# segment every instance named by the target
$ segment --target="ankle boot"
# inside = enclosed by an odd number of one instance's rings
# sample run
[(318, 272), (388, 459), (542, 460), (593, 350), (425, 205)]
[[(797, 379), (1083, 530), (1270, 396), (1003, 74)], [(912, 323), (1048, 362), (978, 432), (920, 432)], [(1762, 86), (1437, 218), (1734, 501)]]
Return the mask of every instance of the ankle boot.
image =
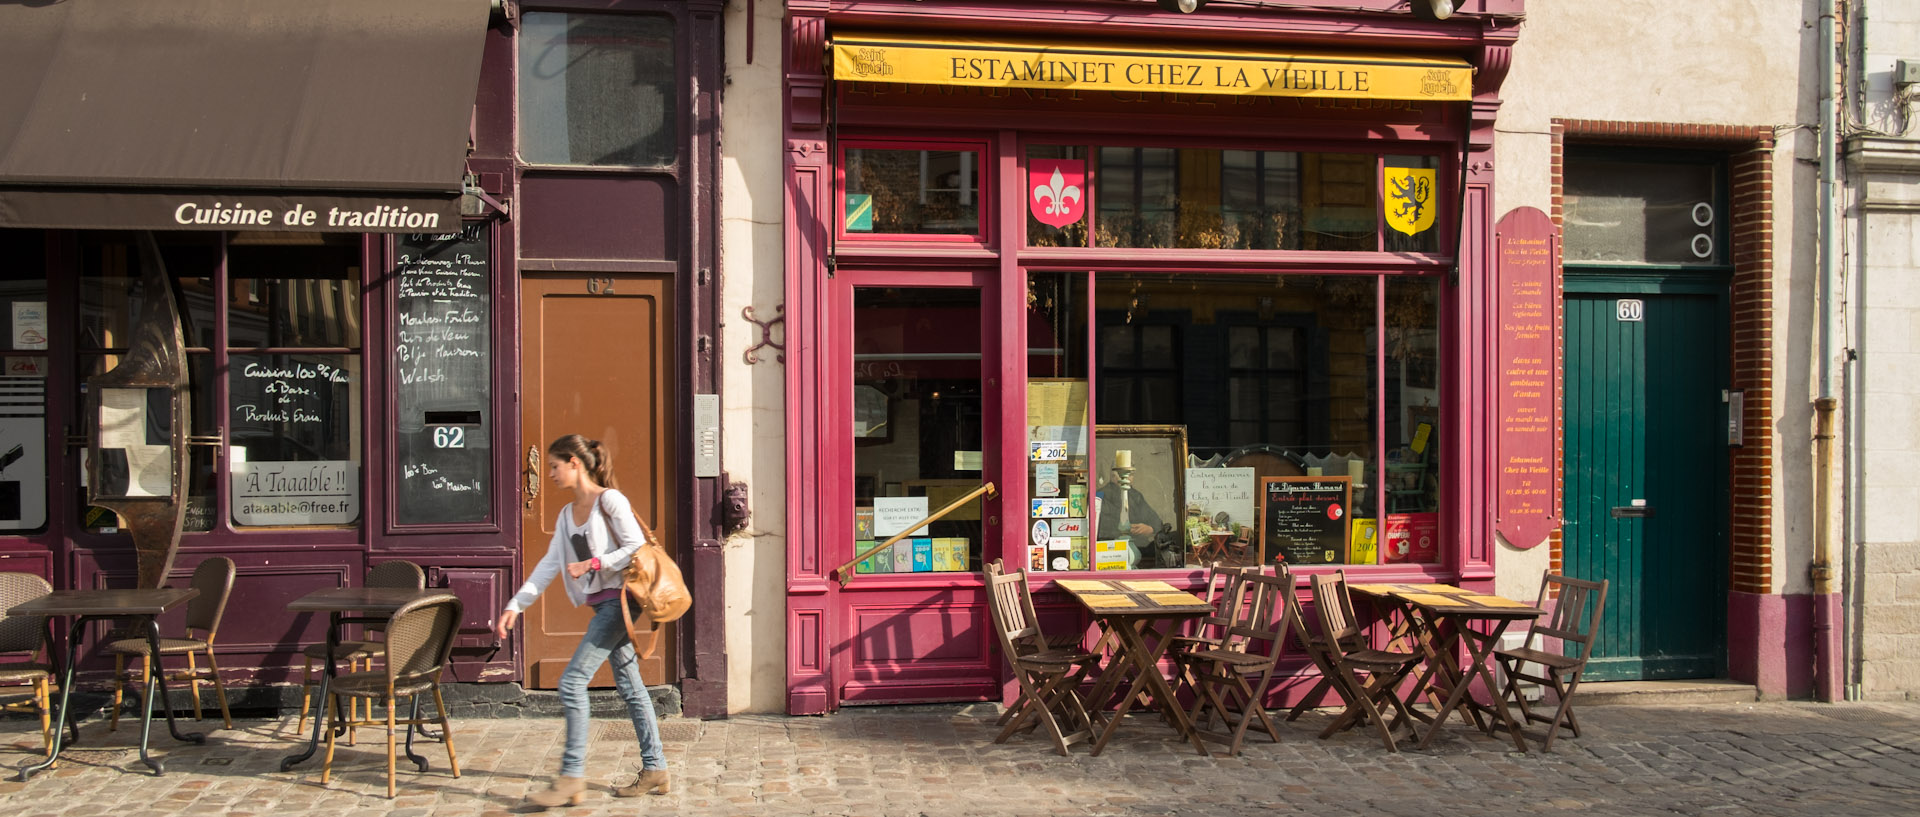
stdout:
[(669, 793), (670, 784), (668, 770), (662, 769), (639, 770), (636, 779), (626, 786), (617, 787), (614, 791), (615, 797), (635, 797), (644, 793), (650, 793), (662, 795)]
[(583, 777), (571, 777), (561, 776), (553, 779), (549, 789), (532, 793), (527, 798), (528, 802), (543, 809), (565, 805), (579, 805), (585, 797), (585, 781)]

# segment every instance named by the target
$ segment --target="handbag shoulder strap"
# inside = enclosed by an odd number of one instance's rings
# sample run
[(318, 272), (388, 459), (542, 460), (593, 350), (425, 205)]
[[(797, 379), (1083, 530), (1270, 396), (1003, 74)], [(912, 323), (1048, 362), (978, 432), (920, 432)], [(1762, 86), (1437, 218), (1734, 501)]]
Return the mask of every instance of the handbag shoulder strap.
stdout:
[[(595, 508), (605, 521), (609, 534), (609, 538), (619, 543), (618, 535), (611, 516), (604, 507), (603, 500), (606, 493), (615, 489), (607, 489), (596, 499)], [(642, 545), (659, 545), (657, 538), (652, 530), (638, 514), (634, 512), (633, 517), (643, 534)]]

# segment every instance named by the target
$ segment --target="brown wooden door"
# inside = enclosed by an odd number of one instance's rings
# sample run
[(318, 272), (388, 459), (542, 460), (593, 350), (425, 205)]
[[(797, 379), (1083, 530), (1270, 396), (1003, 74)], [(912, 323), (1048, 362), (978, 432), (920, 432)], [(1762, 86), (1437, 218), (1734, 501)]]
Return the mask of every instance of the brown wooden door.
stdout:
[[(551, 273), (526, 273), (522, 282), (522, 417), (523, 566), (528, 572), (545, 554), (553, 536), (555, 519), (572, 495), (554, 490), (545, 477), (545, 446), (562, 434), (577, 433), (599, 440), (610, 450), (619, 488), (631, 499), (636, 513), (659, 532), (673, 531), (674, 439), (673, 299), (670, 278), (663, 276)], [(574, 607), (557, 579), (522, 619), (528, 682), (533, 688), (554, 689), (591, 615), (590, 607)], [(648, 685), (672, 682), (674, 640), (670, 627), (660, 648), (640, 665)], [(604, 666), (592, 681), (595, 687), (612, 686), (611, 674)]]

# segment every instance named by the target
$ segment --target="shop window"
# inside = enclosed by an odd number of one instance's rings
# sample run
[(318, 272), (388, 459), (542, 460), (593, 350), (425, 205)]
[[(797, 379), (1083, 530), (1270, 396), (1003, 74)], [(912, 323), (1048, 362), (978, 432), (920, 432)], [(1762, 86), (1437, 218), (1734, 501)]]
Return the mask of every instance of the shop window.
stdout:
[(872, 147), (848, 147), (844, 152), (841, 233), (848, 236), (873, 235), (973, 236), (982, 234), (981, 151), (961, 149), (899, 149)]
[(1719, 157), (1684, 153), (1624, 152), (1619, 150), (1570, 148), (1565, 158), (1564, 193), (1564, 256), (1567, 264), (1630, 264), (1676, 266), (1725, 266), (1728, 262), (1725, 235), (1724, 163)]
[[(272, 527), (353, 524), (361, 517), (359, 463), (362, 449), (361, 241), (358, 235), (157, 233), (162, 260), (174, 285), (186, 335), (191, 412), (185, 531), (204, 532), (222, 527)], [(78, 353), (82, 378), (110, 371), (124, 354), (145, 298), (136, 237), (125, 233), (82, 232)], [(97, 529), (118, 526), (112, 514), (82, 503), (81, 525)]]
[(861, 554), (902, 531), (911, 535), (856, 564), (856, 574), (978, 572), (984, 539), (979, 499), (918, 531), (907, 531), (912, 524), (981, 485), (984, 469), (981, 316), (981, 297), (978, 289), (858, 287), (853, 291), (854, 521), (852, 553)]
[(522, 158), (531, 165), (554, 165), (658, 167), (676, 163), (678, 138), (676, 96), (679, 85), (674, 22), (665, 16), (568, 13), (528, 11), (522, 17), (518, 38), (518, 117)]
[(49, 327), (44, 234), (36, 230), (0, 229), (0, 255), (9, 262), (0, 266), (0, 299), (8, 325), (5, 342), (0, 344), (0, 358), (6, 365), (0, 376), (0, 532), (28, 532), (44, 528), (47, 521), (47, 472), (46, 380), (48, 372)]
[[(1440, 429), (1438, 413), (1439, 288), (1435, 278), (1387, 276), (1034, 273), (1029, 282), (1027, 419), (1034, 526), (1048, 525), (1050, 545), (1032, 544), (1034, 559), (1055, 570), (1189, 568), (1216, 561), (1251, 565), (1283, 560), (1296, 566), (1437, 561)], [(1095, 347), (1082, 354), (1069, 339), (1085, 337), (1091, 319)], [(1391, 551), (1380, 547), (1384, 533), (1394, 544), (1423, 543)]]
[[(1096, 247), (1369, 252), (1373, 251), (1434, 252), (1438, 250), (1437, 216), (1442, 202), (1437, 156), (1389, 156), (1301, 152), (1105, 146), (1094, 149), (1097, 162), (1084, 193), (1095, 203), (1092, 242)], [(1079, 246), (1071, 232), (1044, 228), (1030, 211), (1028, 229), (1030, 246)], [(1029, 164), (1070, 149), (1056, 146), (1029, 147)]]

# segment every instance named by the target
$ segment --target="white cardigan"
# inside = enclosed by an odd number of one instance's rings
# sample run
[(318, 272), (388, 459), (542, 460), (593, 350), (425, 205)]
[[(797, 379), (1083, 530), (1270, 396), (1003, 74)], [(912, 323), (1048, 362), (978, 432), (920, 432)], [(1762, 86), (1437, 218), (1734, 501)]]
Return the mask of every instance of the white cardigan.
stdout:
[[(539, 595), (556, 576), (562, 577), (568, 598), (576, 607), (582, 605), (591, 594), (620, 586), (624, 569), (645, 541), (629, 500), (617, 490), (607, 489), (599, 499), (599, 507), (592, 512), (585, 526), (573, 525), (571, 503), (560, 511), (548, 551), (533, 568), (527, 580), (509, 602), (507, 609), (517, 613), (532, 605)], [(567, 563), (576, 561), (568, 535), (581, 530), (587, 533), (591, 553), (600, 559), (601, 569), (576, 579), (566, 574), (564, 568)], [(606, 523), (610, 518), (617, 541), (611, 538)]]

